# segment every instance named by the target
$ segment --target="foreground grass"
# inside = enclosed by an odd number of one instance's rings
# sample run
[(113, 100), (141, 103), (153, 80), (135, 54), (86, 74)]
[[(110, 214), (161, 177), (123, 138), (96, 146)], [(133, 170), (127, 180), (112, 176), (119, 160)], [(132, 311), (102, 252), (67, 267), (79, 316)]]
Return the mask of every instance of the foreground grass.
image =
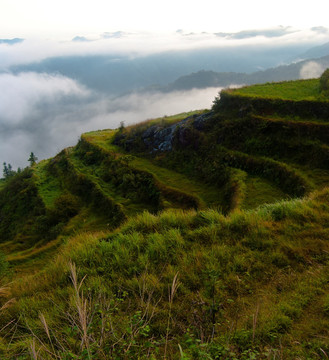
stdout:
[(214, 210), (200, 211), (168, 210), (156, 216), (146, 212), (128, 220), (120, 229), (110, 233), (84, 233), (69, 238), (57, 257), (40, 273), (23, 277), (10, 284), (11, 295), (4, 298), (3, 303), (13, 298), (18, 300), (2, 311), (1, 327), (13, 321), (0, 335), (2, 358), (87, 359), (159, 359), (193, 358), (198, 359), (323, 359), (328, 354), (329, 320), (328, 314), (329, 266), (329, 190), (326, 189), (302, 200), (281, 201), (273, 205), (264, 205), (253, 211), (236, 212), (227, 218)]

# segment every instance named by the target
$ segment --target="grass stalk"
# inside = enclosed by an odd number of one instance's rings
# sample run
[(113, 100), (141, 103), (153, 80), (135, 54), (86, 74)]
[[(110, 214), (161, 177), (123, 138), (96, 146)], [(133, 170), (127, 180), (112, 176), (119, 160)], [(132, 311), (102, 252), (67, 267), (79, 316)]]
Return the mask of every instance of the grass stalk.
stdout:
[(168, 343), (170, 327), (171, 322), (172, 318), (172, 308), (174, 297), (180, 284), (178, 277), (179, 272), (177, 272), (174, 277), (172, 283), (171, 288), (169, 288), (169, 308), (167, 324), (166, 333), (165, 343), (164, 354), (164, 359), (167, 359), (167, 355)]
[(81, 334), (81, 348), (85, 347), (87, 351), (89, 360), (91, 359), (90, 346), (88, 332), (88, 320), (89, 316), (88, 311), (88, 303), (87, 299), (85, 299), (83, 294), (80, 290), (84, 280), (85, 280), (86, 276), (84, 276), (82, 280), (78, 282), (77, 272), (75, 264), (70, 262), (69, 265), (71, 275), (70, 276), (75, 292), (75, 297), (74, 301), (78, 315), (78, 323)]
[(38, 360), (39, 356), (38, 358), (38, 353), (39, 353), (36, 349), (35, 338), (32, 338), (32, 339), (29, 345), (30, 354), (33, 360)]
[(254, 343), (256, 330), (257, 323), (258, 319), (259, 312), (259, 308), (260, 306), (258, 302), (257, 305), (256, 310), (254, 315), (253, 313), (253, 321), (252, 338), (252, 344)]

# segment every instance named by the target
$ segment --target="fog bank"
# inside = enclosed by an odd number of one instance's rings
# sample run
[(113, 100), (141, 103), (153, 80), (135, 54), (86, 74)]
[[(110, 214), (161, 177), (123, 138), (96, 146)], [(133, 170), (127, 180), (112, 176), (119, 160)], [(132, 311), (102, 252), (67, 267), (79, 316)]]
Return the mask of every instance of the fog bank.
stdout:
[(0, 161), (10, 163), (15, 168), (28, 166), (27, 160), (32, 150), (40, 160), (53, 156), (64, 147), (75, 145), (83, 132), (101, 129), (119, 127), (121, 120), (127, 125), (148, 119), (197, 109), (210, 108), (213, 100), (218, 93), (219, 88), (195, 89), (187, 91), (178, 91), (164, 94), (158, 92), (136, 93), (114, 98), (110, 98), (102, 94), (90, 90), (73, 80), (59, 75), (53, 75), (30, 73), (22, 73), (18, 75), (8, 74), (0, 74), (0, 88), (5, 90), (0, 98)]

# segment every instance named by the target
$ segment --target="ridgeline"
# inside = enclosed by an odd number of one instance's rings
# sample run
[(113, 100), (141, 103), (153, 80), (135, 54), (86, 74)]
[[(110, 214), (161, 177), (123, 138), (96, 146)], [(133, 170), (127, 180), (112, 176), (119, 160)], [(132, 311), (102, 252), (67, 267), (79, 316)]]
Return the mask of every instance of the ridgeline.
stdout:
[(53, 158), (42, 161), (0, 183), (0, 323), (0, 359), (306, 359), (327, 359), (329, 355), (329, 187), (329, 99), (318, 79), (268, 84), (222, 91), (210, 111), (204, 110), (151, 120), (135, 125), (114, 130), (95, 131), (83, 134), (75, 147), (65, 149)]

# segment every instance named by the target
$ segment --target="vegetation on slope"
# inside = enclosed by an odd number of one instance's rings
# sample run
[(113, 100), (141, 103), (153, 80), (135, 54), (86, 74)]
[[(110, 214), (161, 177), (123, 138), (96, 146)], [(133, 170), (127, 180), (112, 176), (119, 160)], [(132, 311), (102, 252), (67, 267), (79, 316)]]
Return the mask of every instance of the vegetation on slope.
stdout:
[(262, 84), (230, 90), (228, 91), (233, 91), (236, 95), (240, 95), (244, 96), (262, 98), (270, 99), (277, 98), (283, 100), (292, 100), (296, 101), (305, 100), (327, 100), (321, 96), (320, 85), (319, 79), (309, 79), (311, 80), (288, 81), (277, 83), (270, 83)]
[[(329, 192), (325, 190), (305, 199), (266, 205), (256, 210), (240, 213), (226, 217), (213, 210), (196, 212), (192, 211), (168, 210), (156, 216), (146, 212), (131, 219), (112, 234), (76, 235), (64, 246), (60, 254), (41, 272), (29, 280), (16, 281), (11, 288), (11, 295), (17, 301), (3, 312), (2, 321), (16, 321), (15, 331), (2, 333), (2, 355), (27, 356), (26, 344), (42, 358), (88, 358), (103, 359), (162, 358), (166, 352), (166, 358), (219, 358), (223, 359), (278, 358), (319, 358), (329, 351), (327, 339), (329, 320), (327, 313), (328, 303), (328, 210)], [(8, 347), (6, 338), (16, 340)], [(74, 263), (78, 270), (70, 268), (70, 262)]]
[(7, 359), (326, 359), (329, 355), (328, 339), (329, 317), (329, 247), (329, 191), (326, 187), (329, 177), (328, 104), (312, 93), (319, 90), (319, 79), (303, 82), (272, 84), (222, 92), (221, 99), (215, 99), (212, 112), (202, 111), (152, 120), (129, 127), (83, 134), (77, 146), (62, 151), (56, 157), (36, 164), (0, 183), (0, 357)]
[(319, 80), (319, 84), (320, 90), (323, 94), (323, 95), (328, 96), (329, 92), (329, 69), (327, 69), (321, 76)]

